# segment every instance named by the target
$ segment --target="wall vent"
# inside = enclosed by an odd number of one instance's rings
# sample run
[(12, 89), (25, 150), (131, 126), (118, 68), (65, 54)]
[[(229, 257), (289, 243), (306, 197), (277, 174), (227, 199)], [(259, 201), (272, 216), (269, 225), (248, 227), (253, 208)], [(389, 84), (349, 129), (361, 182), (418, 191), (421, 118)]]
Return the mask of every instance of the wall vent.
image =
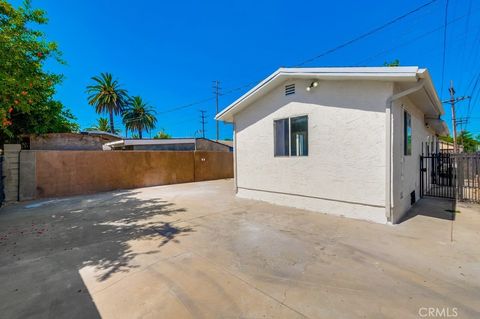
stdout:
[(416, 200), (416, 196), (415, 191), (412, 191), (410, 194), (410, 203), (411, 205), (415, 204)]
[(288, 95), (295, 94), (295, 84), (290, 84), (285, 86), (285, 93), (286, 97)]

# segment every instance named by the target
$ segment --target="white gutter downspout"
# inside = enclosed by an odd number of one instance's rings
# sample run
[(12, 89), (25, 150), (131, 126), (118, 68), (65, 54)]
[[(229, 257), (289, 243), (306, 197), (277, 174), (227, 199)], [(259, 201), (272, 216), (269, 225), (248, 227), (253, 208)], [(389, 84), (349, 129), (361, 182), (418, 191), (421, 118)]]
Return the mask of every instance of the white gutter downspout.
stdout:
[(235, 194), (239, 193), (238, 192), (238, 182), (237, 165), (238, 161), (237, 160), (237, 149), (238, 151), (237, 144), (237, 133), (236, 124), (234, 120), (233, 123), (233, 144), (234, 150), (233, 148), (234, 155), (233, 153), (234, 165), (234, 180)]
[(385, 203), (386, 215), (388, 222), (393, 223), (393, 218), (392, 191), (392, 156), (393, 152), (392, 143), (392, 106), (394, 101), (413, 93), (423, 88), (425, 83), (423, 79), (420, 79), (414, 86), (408, 89), (393, 95), (388, 98), (386, 102), (386, 185), (385, 183), (386, 194)]

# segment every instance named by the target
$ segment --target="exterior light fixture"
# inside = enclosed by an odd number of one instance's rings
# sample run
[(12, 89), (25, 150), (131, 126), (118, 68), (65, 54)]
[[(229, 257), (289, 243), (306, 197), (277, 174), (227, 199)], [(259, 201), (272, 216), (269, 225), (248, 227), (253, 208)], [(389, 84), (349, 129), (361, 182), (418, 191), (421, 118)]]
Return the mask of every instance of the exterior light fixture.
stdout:
[(319, 83), (317, 82), (319, 81), (313, 81), (306, 89), (307, 92), (310, 92), (312, 89), (317, 87)]

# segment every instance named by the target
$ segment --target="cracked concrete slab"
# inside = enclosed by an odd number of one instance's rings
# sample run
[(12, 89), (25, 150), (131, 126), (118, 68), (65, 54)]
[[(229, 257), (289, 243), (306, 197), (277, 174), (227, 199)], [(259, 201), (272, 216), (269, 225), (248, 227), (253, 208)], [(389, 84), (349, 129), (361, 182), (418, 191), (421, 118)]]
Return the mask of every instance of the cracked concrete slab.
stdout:
[(423, 307), (456, 308), (460, 318), (478, 318), (480, 314), (480, 257), (478, 247), (480, 236), (480, 208), (474, 205), (459, 205), (455, 220), (451, 221), (445, 211), (452, 203), (436, 199), (424, 200), (414, 207), (411, 218), (396, 226), (382, 225), (235, 198), (232, 180), (216, 181), (146, 188), (9, 205), (0, 210), (0, 314), (6, 318), (337, 318), (419, 318), (419, 309)]

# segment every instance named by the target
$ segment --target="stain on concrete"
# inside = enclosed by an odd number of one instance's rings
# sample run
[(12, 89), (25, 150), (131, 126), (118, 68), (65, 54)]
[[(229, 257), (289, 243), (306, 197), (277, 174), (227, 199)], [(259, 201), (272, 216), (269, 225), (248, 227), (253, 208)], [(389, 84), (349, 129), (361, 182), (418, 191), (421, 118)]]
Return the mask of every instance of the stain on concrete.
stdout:
[[(459, 208), (462, 212), (454, 221), (454, 242), (450, 241), (452, 221), (419, 214), (396, 226), (387, 226), (235, 198), (231, 179), (207, 182), (162, 186), (66, 198), (59, 201), (38, 201), (4, 207), (0, 211), (0, 313), (7, 318), (101, 318), (408, 318), (416, 318), (420, 307), (456, 307), (460, 318), (478, 318), (480, 313), (478, 298), (480, 290), (480, 258), (477, 244), (480, 240), (480, 208), (474, 205)], [(421, 211), (427, 211), (438, 206), (423, 200)]]

